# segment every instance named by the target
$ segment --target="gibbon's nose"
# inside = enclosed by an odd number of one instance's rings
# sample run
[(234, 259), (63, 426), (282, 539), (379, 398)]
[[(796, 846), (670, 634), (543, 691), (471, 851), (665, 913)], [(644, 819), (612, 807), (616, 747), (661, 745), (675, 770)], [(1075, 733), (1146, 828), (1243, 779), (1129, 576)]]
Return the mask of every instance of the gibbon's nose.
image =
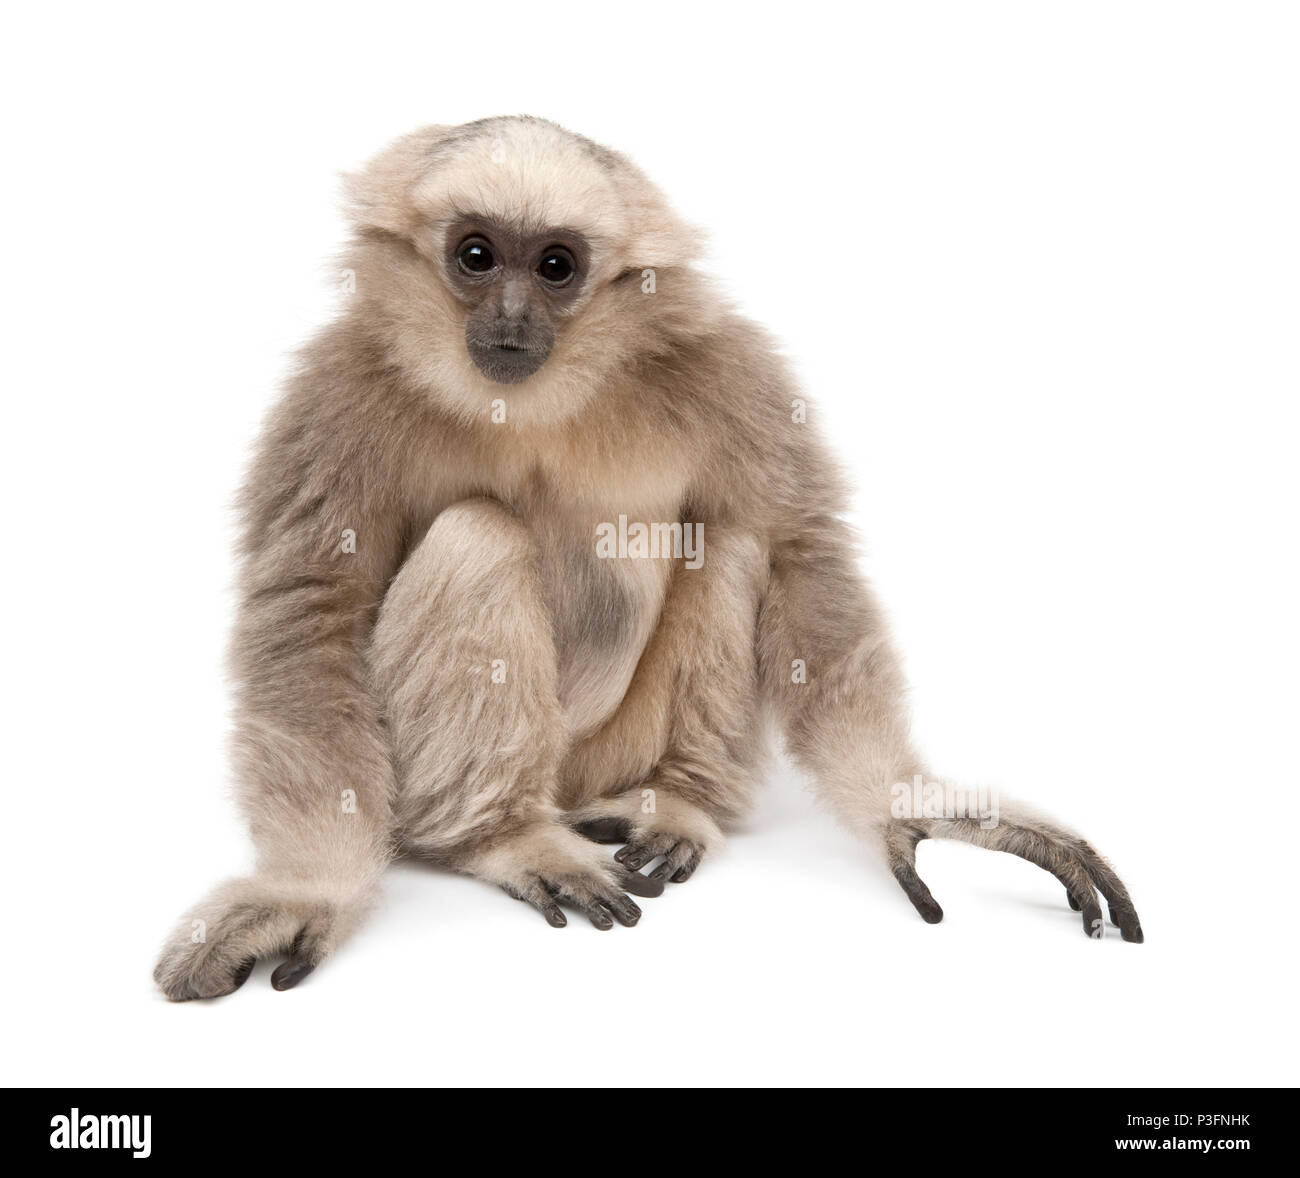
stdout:
[(502, 290), (498, 319), (505, 321), (502, 325), (525, 329), (528, 325), (528, 309), (531, 290), (527, 279), (520, 277), (511, 277), (506, 282)]

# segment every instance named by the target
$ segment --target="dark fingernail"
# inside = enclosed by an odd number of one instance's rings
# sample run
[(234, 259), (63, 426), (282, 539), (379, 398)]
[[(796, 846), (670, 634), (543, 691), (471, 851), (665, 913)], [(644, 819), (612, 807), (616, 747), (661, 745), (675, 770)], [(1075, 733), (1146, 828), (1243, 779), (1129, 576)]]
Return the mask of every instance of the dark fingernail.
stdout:
[(272, 974), (271, 981), (272, 987), (278, 991), (283, 991), (293, 988), (314, 970), (315, 966), (306, 960), (298, 959), (292, 959), (281, 964)]

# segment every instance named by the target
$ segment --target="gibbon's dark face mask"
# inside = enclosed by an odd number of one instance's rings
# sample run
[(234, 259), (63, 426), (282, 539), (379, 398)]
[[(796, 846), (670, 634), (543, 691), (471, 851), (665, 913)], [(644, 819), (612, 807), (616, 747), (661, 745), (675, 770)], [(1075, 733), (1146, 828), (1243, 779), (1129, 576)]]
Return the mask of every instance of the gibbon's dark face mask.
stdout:
[(550, 229), (540, 232), (525, 232), (488, 221), (464, 219), (448, 230), (445, 269), (452, 291), (467, 305), (466, 346), (473, 363), (489, 380), (506, 385), (519, 383), (535, 373), (548, 358), (556, 338), (556, 321), (574, 305), (586, 279), (590, 250), (582, 236), (570, 230)]

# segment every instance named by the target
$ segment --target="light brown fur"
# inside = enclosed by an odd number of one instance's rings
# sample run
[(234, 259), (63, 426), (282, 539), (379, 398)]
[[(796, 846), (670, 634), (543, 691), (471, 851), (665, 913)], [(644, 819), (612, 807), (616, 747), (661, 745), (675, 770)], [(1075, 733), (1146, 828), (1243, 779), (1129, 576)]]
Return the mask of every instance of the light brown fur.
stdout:
[[(236, 767), (259, 858), (254, 876), (223, 886), (186, 919), (165, 950), (155, 977), (173, 999), (227, 993), (243, 981), (251, 958), (291, 950), (275, 984), (290, 985), (317, 964), (360, 919), (394, 853), (426, 855), (501, 885), (561, 923), (557, 900), (581, 908), (598, 924), (636, 922), (633, 869), (662, 854), (661, 879), (688, 874), (747, 805), (760, 772), (763, 705), (777, 714), (789, 750), (811, 770), (831, 808), (883, 851), (923, 916), (938, 912), (913, 870), (916, 840), (942, 834), (1025, 855), (1057, 874), (1090, 920), (1099, 886), (1129, 939), (1142, 935), (1122, 884), (1079, 838), (1024, 814), (988, 831), (969, 821), (891, 818), (890, 786), (925, 771), (909, 740), (899, 669), (878, 607), (855, 564), (839, 474), (814, 426), (795, 420), (796, 390), (765, 334), (726, 308), (691, 264), (696, 242), (647, 180), (623, 158), (541, 120), (505, 119), (415, 133), (383, 154), (349, 186), (357, 228), (346, 258), (358, 291), (346, 312), (311, 344), (267, 426), (245, 490), (241, 608), (231, 655), (238, 691)], [(580, 231), (592, 245), (591, 276), (576, 304), (563, 312), (553, 351), (540, 370), (517, 386), (492, 383), (466, 357), (464, 312), (438, 270), (446, 227), (467, 212)], [(594, 528), (618, 519), (703, 523), (705, 562), (696, 570), (679, 560), (595, 559)], [(573, 829), (592, 822), (628, 841), (621, 868)]]

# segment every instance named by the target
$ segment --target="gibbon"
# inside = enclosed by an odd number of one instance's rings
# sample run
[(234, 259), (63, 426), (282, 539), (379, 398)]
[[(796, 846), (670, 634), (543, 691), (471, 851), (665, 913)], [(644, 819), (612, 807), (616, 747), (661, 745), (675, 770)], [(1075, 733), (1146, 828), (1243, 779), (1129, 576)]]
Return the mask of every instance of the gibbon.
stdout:
[(1000, 804), (995, 822), (946, 802), (937, 809), (907, 805), (912, 783), (931, 779), (910, 740), (899, 667), (878, 605), (856, 564), (842, 479), (769, 337), (726, 306), (698, 267), (699, 240), (625, 157), (539, 118), (512, 117), (424, 129), (401, 139), (348, 181), (353, 232), (344, 262), (356, 286), (340, 316), (311, 342), (266, 426), (243, 493), (240, 604), (231, 651), (236, 690), (235, 776), (258, 855), (252, 875), (223, 884), (186, 916), (164, 950), (154, 978), (170, 999), (222, 996), (240, 987), (257, 958), (283, 956), (271, 984), (287, 990), (311, 972), (362, 919), (393, 856), (421, 856), (499, 886), (561, 927), (574, 909), (602, 930), (639, 921), (635, 901), (687, 880), (749, 805), (761, 774), (768, 717), (832, 811), (881, 853), (921, 917), (936, 923), (943, 913), (915, 869), (919, 841), (950, 837), (1023, 857), (1057, 876), (1090, 936), (1104, 930), (1098, 891), (1125, 941), (1143, 940), (1136, 910), (1115, 871), (1079, 836), (1018, 806)]

